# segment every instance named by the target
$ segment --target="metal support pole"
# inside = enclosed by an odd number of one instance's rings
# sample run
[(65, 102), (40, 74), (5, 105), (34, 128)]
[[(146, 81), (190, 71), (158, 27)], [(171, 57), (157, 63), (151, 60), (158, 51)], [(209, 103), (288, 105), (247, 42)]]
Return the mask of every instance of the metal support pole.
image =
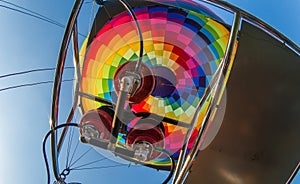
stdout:
[[(69, 113), (68, 117), (66, 121), (67, 124), (71, 122), (74, 116), (75, 111), (78, 104), (78, 100), (79, 98), (78, 93), (79, 95), (79, 90), (81, 79), (80, 66), (79, 61), (79, 57), (78, 38), (78, 29), (77, 22), (75, 22), (74, 27), (72, 34), (74, 58), (74, 66), (76, 71), (75, 75), (77, 80), (76, 79), (76, 83), (74, 87), (74, 94), (72, 107)], [(64, 140), (68, 129), (68, 126), (65, 126), (63, 130), (60, 137), (57, 148), (58, 155), (59, 154)]]
[(292, 174), (286, 183), (287, 184), (291, 184), (296, 176), (298, 173), (299, 175), (300, 166), (300, 162), (299, 162)]
[[(178, 175), (178, 178), (174, 178), (173, 183), (178, 184), (182, 183), (191, 165), (193, 160), (195, 157), (200, 146), (200, 142), (203, 134), (206, 129), (207, 125), (209, 121), (212, 108), (212, 106), (210, 106), (208, 113), (204, 119), (204, 121), (200, 130), (198, 134), (195, 142), (187, 157), (181, 170)], [(241, 15), (238, 11), (235, 14), (233, 25), (232, 27), (228, 44), (224, 57), (224, 64), (222, 70), (222, 74), (225, 75), (232, 61), (232, 57), (234, 49), (236, 42), (238, 32), (241, 20)], [(222, 88), (224, 83), (224, 78), (221, 77), (221, 74), (220, 76), (217, 83), (217, 87), (215, 93), (213, 97), (213, 101), (212, 105), (214, 105), (217, 100), (215, 97), (219, 97), (222, 92)]]
[(90, 94), (82, 92), (83, 91), (79, 91), (78, 94), (80, 96), (84, 98), (85, 98), (98, 102), (111, 106), (115, 106), (115, 103), (112, 102), (103, 98)]
[[(73, 6), (73, 8), (66, 27), (59, 54), (56, 69), (53, 88), (52, 95), (52, 102), (50, 120), (50, 124), (51, 130), (54, 130), (57, 124), (58, 115), (59, 101), (62, 77), (63, 73), (66, 56), (67, 51), (73, 29), (80, 10), (83, 3), (83, 0), (76, 0)], [(51, 147), (52, 159), (53, 171), (55, 178), (57, 181), (61, 181), (59, 170), (59, 167), (57, 159), (58, 158), (57, 147), (57, 136), (55, 132), (55, 130), (51, 134)]]
[(121, 79), (120, 84), (120, 91), (118, 97), (117, 103), (115, 109), (115, 114), (113, 118), (112, 126), (112, 130), (110, 138), (110, 142), (108, 148), (110, 150), (114, 151), (115, 149), (115, 144), (116, 144), (119, 131), (122, 121), (123, 117), (124, 110), (124, 106), (133, 86), (134, 82), (132, 81), (134, 81), (132, 77), (125, 76)]

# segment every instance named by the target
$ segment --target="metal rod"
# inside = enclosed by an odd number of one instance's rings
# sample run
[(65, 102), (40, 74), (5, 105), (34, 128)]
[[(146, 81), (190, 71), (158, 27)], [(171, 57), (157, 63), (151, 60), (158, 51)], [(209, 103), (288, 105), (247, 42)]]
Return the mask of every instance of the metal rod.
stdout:
[(175, 125), (185, 128), (190, 128), (191, 126), (191, 124), (187, 123), (177, 120), (163, 116), (160, 116), (160, 115), (147, 112), (142, 112), (138, 113), (133, 113), (136, 114), (134, 115), (138, 117), (143, 116), (141, 117), (146, 118), (150, 116), (152, 118), (159, 122), (165, 122), (169, 124)]
[(300, 162), (299, 162), (292, 174), (286, 183), (287, 184), (291, 184), (292, 183), (294, 178), (295, 178), (298, 173), (299, 175), (300, 166)]
[[(78, 29), (77, 20), (74, 25), (73, 31), (72, 34), (74, 58), (74, 65), (76, 73), (76, 75), (75, 73), (77, 79), (74, 88), (74, 94), (72, 107), (69, 113), (68, 117), (66, 121), (67, 124), (71, 122), (74, 116), (75, 111), (78, 104), (78, 100), (79, 98), (78, 94), (81, 80), (80, 66), (79, 61), (79, 56), (78, 37)], [(68, 126), (65, 126), (61, 134), (58, 144), (57, 149), (58, 155), (59, 155), (61, 148), (67, 132), (68, 128)]]
[[(188, 171), (194, 158), (195, 157), (200, 146), (200, 142), (203, 134), (206, 129), (207, 125), (209, 121), (211, 112), (211, 108), (212, 106), (211, 105), (207, 115), (206, 116), (203, 121), (204, 121), (198, 134), (195, 142), (186, 159), (181, 171), (180, 172), (174, 183), (177, 184), (182, 183), (184, 178)], [(241, 14), (237, 11), (235, 14), (233, 25), (231, 29), (230, 37), (228, 43), (224, 57), (224, 66), (222, 70), (222, 74), (226, 74), (228, 71), (229, 66), (231, 65), (233, 61), (232, 57), (237, 38), (239, 28), (241, 21)], [(213, 97), (213, 101), (212, 105), (216, 104), (217, 99), (214, 97), (218, 96), (217, 97), (221, 94), (222, 94), (222, 88), (224, 85), (224, 80), (225, 79), (220, 76), (215, 93)]]
[[(59, 102), (60, 93), (62, 77), (66, 56), (67, 51), (71, 36), (71, 33), (82, 5), (83, 4), (83, 0), (76, 0), (73, 6), (73, 8), (69, 18), (62, 42), (58, 58), (55, 75), (53, 88), (52, 95), (52, 103), (50, 117), (50, 124), (51, 130), (54, 130), (57, 125)], [(55, 132), (56, 131), (52, 131), (51, 136), (51, 148), (52, 158), (53, 172), (56, 180), (60, 182), (61, 179), (59, 175), (59, 167), (57, 159), (58, 155), (57, 154), (57, 143), (56, 145), (57, 140), (57, 136)]]
[(122, 122), (121, 122), (123, 118), (124, 108), (126, 101), (127, 100), (131, 89), (133, 85), (133, 81), (131, 77), (124, 76), (120, 81), (120, 91), (118, 97), (117, 103), (115, 108), (115, 112), (112, 123), (112, 132), (110, 136), (110, 140), (109, 149), (113, 151), (114, 151), (116, 142), (117, 142), (117, 139), (120, 127)]
[(86, 93), (79, 91), (78, 94), (79, 96), (84, 97), (97, 102), (103, 103), (110, 106), (115, 106), (115, 105), (114, 103), (107, 100), (91, 94)]

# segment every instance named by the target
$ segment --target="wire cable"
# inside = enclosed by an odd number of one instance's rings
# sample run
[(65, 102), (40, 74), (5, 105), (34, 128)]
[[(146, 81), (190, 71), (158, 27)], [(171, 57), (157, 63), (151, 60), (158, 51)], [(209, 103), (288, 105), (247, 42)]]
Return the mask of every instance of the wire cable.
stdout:
[(21, 9), (31, 13), (32, 14), (33, 14), (48, 20), (56, 24), (58, 24), (63, 27), (64, 27), (64, 25), (55, 20), (52, 19), (48, 17), (36, 12), (21, 6), (14, 3), (9, 2), (4, 0), (0, 0), (0, 2), (2, 2), (13, 6)]
[(71, 162), (69, 167), (71, 167), (77, 163), (79, 161), (87, 154), (92, 150), (92, 147), (89, 148), (89, 149), (82, 154), (72, 163)]
[[(40, 16), (40, 14), (35, 12), (30, 14), (31, 10), (29, 12), (25, 12), (28, 11), (27, 9), (23, 8), (22, 9), (24, 10), (22, 10), (15, 8), (4, 5), (0, 5), (0, 7), (4, 8), (17, 12), (33, 17), (51, 24), (59, 27), (65, 29), (65, 26), (62, 24), (45, 16)], [(78, 35), (85, 37), (87, 36), (81, 33), (78, 33)], [(1, 0), (1, 2), (5, 2), (3, 1)], [(16, 7), (19, 5), (15, 5)], [(25, 10), (26, 10), (26, 11), (22, 11)]]
[(14, 11), (30, 16), (38, 19), (49, 23), (57, 26), (63, 28), (65, 28), (65, 26), (56, 22), (54, 22), (50, 20), (36, 15), (31, 13), (25, 12), (25, 11), (14, 8), (4, 5), (0, 5), (0, 7), (1, 7)]
[[(8, 87), (0, 89), (0, 92), (13, 89), (24, 87), (33, 86), (44, 84), (54, 83), (53, 82), (55, 81), (41, 81), (43, 82), (30, 83), (24, 84), (13, 86)], [(76, 80), (77, 79), (65, 79), (67, 80), (62, 80), (62, 82), (68, 82)]]
[(48, 131), (43, 140), (42, 147), (43, 155), (46, 168), (47, 180), (47, 184), (50, 184), (50, 169), (48, 160), (46, 150), (46, 142), (50, 135), (51, 134), (55, 131), (64, 127), (69, 126), (80, 127), (80, 125), (75, 123), (68, 123), (66, 124), (62, 124), (57, 126), (53, 129), (49, 131)]
[(164, 153), (168, 156), (171, 162), (170, 171), (169, 175), (168, 176), (162, 183), (163, 184), (167, 184), (169, 182), (173, 175), (175, 170), (175, 162), (173, 158), (170, 153), (166, 150), (160, 148), (156, 148), (156, 150)]
[(66, 155), (67, 153), (66, 164), (65, 168), (68, 168), (69, 166), (69, 158), (71, 150), (72, 144), (71, 143), (73, 139), (74, 133), (74, 129), (72, 129), (72, 130), (69, 134), (69, 136), (67, 148), (67, 152)]
[(101, 162), (102, 161), (107, 160), (107, 158), (105, 157), (100, 159), (84, 164), (71, 168), (69, 169), (72, 170), (79, 169), (84, 167), (87, 166), (97, 163)]
[[(0, 79), (3, 78), (14, 76), (19, 75), (30, 73), (36, 72), (47, 71), (55, 70), (57, 68), (40, 68), (38, 69), (27, 70), (25, 71), (18, 72), (2, 75), (1, 74)], [(65, 67), (65, 69), (74, 69), (74, 67)]]

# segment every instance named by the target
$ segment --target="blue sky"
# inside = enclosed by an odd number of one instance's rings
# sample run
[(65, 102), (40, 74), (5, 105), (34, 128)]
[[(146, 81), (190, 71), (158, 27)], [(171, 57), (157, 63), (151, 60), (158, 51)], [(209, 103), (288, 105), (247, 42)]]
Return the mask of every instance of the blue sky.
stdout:
[[(0, 183), (33, 183), (35, 184), (46, 183), (46, 176), (41, 149), (41, 143), (44, 135), (49, 129), (49, 120), (52, 84), (45, 84), (33, 87), (27, 87), (4, 91), (0, 92), (0, 123), (2, 126), (0, 130)], [(64, 30), (61, 28), (28, 16), (0, 7), (0, 75), (32, 69), (41, 68), (55, 67), (62, 37)], [(250, 1), (230, 0), (230, 2), (260, 18), (284, 34), (298, 45), (300, 45), (300, 18), (298, 12), (300, 8), (300, 1), (265, 0), (265, 1), (256, 0)], [(105, 183), (119, 183), (124, 181), (134, 183), (159, 183), (163, 180), (167, 173), (163, 173), (143, 167), (125, 167), (110, 169), (104, 169), (88, 175), (78, 175), (80, 172), (71, 175), (72, 179), (76, 179), (90, 183), (101, 180)], [(70, 0), (63, 2), (59, 0), (44, 1), (36, 0), (10, 0), (10, 2), (20, 5), (44, 15), (65, 25), (74, 2)], [(35, 82), (53, 80), (53, 71), (42, 72), (0, 79), (0, 88), (21, 84)], [(60, 121), (64, 120), (71, 104), (72, 94), (72, 82), (65, 82), (62, 87), (61, 112)], [(87, 3), (83, 5), (82, 13), (79, 20), (81, 33), (87, 34), (90, 17), (91, 7), (92, 3)], [(69, 79), (73, 78), (73, 70), (66, 70), (64, 78)], [(72, 66), (72, 59), (70, 54), (67, 59), (67, 66)], [(110, 165), (114, 165), (119, 164), (106, 161), (105, 164)], [(96, 157), (96, 153), (91, 153), (92, 157)], [(80, 36), (80, 43), (84, 39)], [(5, 5), (1, 0), (0, 5)]]

